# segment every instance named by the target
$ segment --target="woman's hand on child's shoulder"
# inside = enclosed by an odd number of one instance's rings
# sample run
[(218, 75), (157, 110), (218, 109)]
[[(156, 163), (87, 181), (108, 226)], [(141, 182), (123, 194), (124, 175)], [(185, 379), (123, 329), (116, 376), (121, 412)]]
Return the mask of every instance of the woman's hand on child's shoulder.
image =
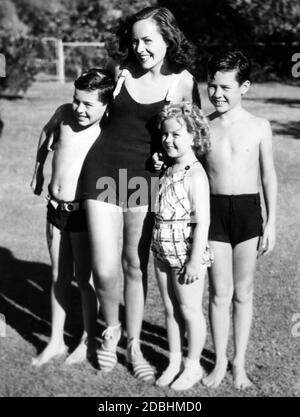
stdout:
[(161, 170), (164, 163), (163, 157), (162, 153), (155, 152), (152, 156), (152, 160), (153, 166), (155, 171), (159, 171)]

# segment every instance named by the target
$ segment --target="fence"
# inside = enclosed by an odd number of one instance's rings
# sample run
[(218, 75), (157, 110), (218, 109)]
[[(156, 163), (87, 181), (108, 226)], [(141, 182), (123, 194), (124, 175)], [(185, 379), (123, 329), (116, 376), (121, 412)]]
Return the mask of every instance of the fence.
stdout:
[[(74, 48), (79, 47), (95, 47), (104, 49), (104, 43), (98, 42), (64, 42), (60, 39), (52, 37), (45, 37), (42, 39), (42, 43), (53, 42), (55, 50), (55, 58), (54, 58), (56, 69), (56, 76), (57, 80), (61, 83), (65, 83), (66, 78), (65, 61), (65, 48), (68, 47)], [(81, 67), (79, 71), (76, 72), (81, 72)]]

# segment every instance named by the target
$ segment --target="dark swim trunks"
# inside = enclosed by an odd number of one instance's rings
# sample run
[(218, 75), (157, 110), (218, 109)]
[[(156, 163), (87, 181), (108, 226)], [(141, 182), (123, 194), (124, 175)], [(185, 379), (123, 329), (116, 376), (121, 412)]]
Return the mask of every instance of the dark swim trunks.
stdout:
[(228, 242), (233, 247), (238, 244), (252, 238), (261, 236), (263, 232), (263, 220), (261, 210), (260, 196), (258, 192), (257, 194), (225, 195), (210, 195), (210, 202), (211, 220), (209, 232), (209, 240), (213, 241)]
[(47, 207), (47, 221), (54, 226), (62, 231), (71, 232), (87, 232), (86, 213), (82, 206), (82, 202), (59, 202), (54, 199), (50, 198)]

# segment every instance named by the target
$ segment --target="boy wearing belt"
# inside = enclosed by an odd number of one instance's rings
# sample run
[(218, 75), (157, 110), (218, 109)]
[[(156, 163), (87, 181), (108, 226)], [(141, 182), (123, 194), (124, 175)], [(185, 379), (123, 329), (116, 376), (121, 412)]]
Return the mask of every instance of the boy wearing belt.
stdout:
[(49, 188), (47, 211), (47, 242), (51, 260), (52, 280), (51, 300), (52, 316), (52, 328), (50, 340), (44, 350), (31, 361), (34, 366), (41, 366), (57, 355), (64, 354), (67, 350), (64, 340), (64, 326), (72, 277), (75, 276), (80, 292), (82, 304), (84, 331), (80, 344), (66, 360), (67, 364), (79, 362), (94, 354), (96, 350), (95, 334), (97, 315), (97, 303), (94, 289), (90, 283), (91, 271), (90, 249), (88, 237), (85, 210), (82, 205), (81, 196), (80, 172), (85, 158), (89, 150), (100, 134), (101, 129), (100, 122), (112, 97), (114, 86), (114, 81), (105, 71), (98, 69), (91, 69), (80, 76), (75, 82), (73, 102), (61, 105), (44, 128), (40, 137), (34, 174), (31, 182), (31, 186), (35, 194), (39, 195), (42, 191), (43, 181), (43, 168), (48, 152), (53, 150), (52, 173)]

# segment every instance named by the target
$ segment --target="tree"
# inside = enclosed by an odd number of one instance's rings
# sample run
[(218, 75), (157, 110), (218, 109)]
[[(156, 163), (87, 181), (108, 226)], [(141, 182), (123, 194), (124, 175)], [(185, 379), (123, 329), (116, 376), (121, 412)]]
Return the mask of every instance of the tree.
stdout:
[(33, 36), (39, 37), (46, 36), (58, 36), (62, 34), (60, 28), (63, 24), (65, 20), (67, 20), (70, 8), (66, 7), (72, 3), (67, 3), (66, 0), (52, 0), (47, 2), (40, 0), (12, 0), (16, 7), (20, 19), (26, 24), (29, 29), (29, 33)]
[(266, 0), (262, 2), (258, 0), (158, 0), (159, 5), (167, 7), (173, 12), (186, 36), (196, 43), (198, 51), (198, 58), (196, 66), (197, 75), (201, 78), (205, 78), (205, 68), (209, 56), (221, 49), (230, 48), (238, 48), (246, 51), (254, 63), (255, 79), (265, 79), (285, 76), (290, 78), (290, 64), (291, 56), (298, 50), (293, 49), (292, 42), (300, 42), (300, 5), (298, 0)]
[[(22, 17), (22, 21), (28, 26), (30, 35), (40, 38), (45, 37), (55, 37), (61, 39), (66, 42), (78, 41), (93, 42), (108, 42), (110, 51), (117, 48), (114, 33), (114, 29), (120, 17), (133, 13), (142, 8), (155, 3), (155, 0), (125, 0), (121, 1), (115, 0), (53, 0), (46, 2), (39, 0), (13, 0), (20, 16)], [(65, 48), (65, 59), (66, 71), (74, 76), (82, 69), (93, 66), (102, 66), (108, 58), (108, 54), (105, 50), (85, 47), (79, 47), (75, 49), (71, 48)]]
[(19, 19), (16, 6), (9, 0), (2, 0), (0, 12), (0, 52), (5, 55), (6, 61), (6, 77), (0, 80), (2, 94), (9, 94), (13, 96), (20, 95), (27, 89), (34, 79), (34, 75), (37, 73), (39, 66), (36, 56), (35, 46), (36, 40), (31, 37), (27, 37), (28, 29), (27, 25)]
[(249, 35), (257, 41), (276, 42), (291, 42), (300, 40), (300, 4), (298, 0), (266, 0), (262, 2), (258, 0), (235, 0), (230, 2), (236, 10), (239, 16), (248, 21), (251, 29)]
[(15, 5), (15, 4), (10, 1), (12, 0), (2, 0), (1, 4), (0, 13), (0, 28), (4, 30), (10, 30), (21, 35), (22, 35), (26, 34), (28, 29), (26, 25), (19, 19)]
[(34, 80), (39, 68), (39, 62), (37, 59), (36, 44), (37, 42), (35, 38), (22, 36), (11, 31), (2, 29), (0, 32), (0, 51), (5, 55), (6, 61), (6, 77), (1, 79), (1, 86), (4, 94), (14, 96), (22, 96), (24, 93)]
[[(299, 51), (299, 45), (292, 48), (291, 42), (300, 42), (300, 0), (266, 0), (262, 2), (258, 0), (106, 0), (53, 0), (46, 2), (42, 0), (2, 0), (0, 12), (0, 25), (3, 12), (10, 16), (14, 28), (25, 28), (27, 35), (39, 39), (45, 36), (53, 36), (66, 41), (92, 41), (105, 42), (110, 55), (114, 57), (118, 57), (118, 46), (115, 32), (119, 21), (147, 6), (158, 5), (168, 7), (174, 14), (181, 28), (189, 39), (195, 43), (197, 48), (197, 59), (194, 71), (199, 78), (205, 78), (205, 71), (207, 60), (211, 54), (225, 48), (239, 48), (245, 50), (254, 61), (255, 77), (272, 78), (290, 75), (290, 62), (292, 54)], [(90, 66), (101, 66), (107, 59), (107, 52), (90, 48), (66, 49), (66, 69), (74, 67), (85, 69)], [(34, 63), (33, 52), (29, 50), (28, 57)]]

